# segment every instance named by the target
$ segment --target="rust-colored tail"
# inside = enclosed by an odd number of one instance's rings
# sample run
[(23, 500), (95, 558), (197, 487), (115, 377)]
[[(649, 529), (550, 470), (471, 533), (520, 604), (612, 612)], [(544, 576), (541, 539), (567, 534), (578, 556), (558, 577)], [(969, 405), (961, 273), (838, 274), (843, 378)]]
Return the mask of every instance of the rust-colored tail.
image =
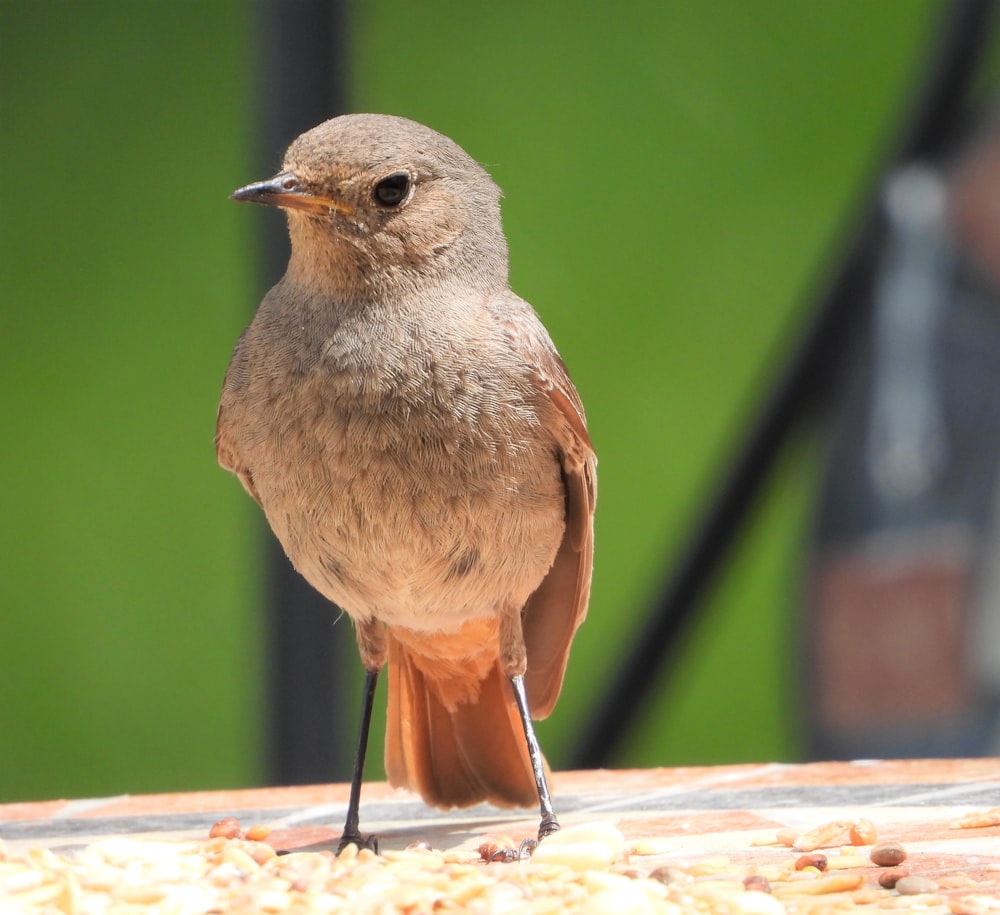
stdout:
[(426, 654), (408, 638), (404, 644), (390, 630), (388, 650), (388, 699), (385, 765), (389, 784), (418, 792), (427, 804), (440, 807), (463, 807), (484, 801), (503, 807), (536, 805), (538, 797), (524, 735), (511, 687), (498, 662), (485, 655), (459, 661), (427, 656), (441, 653), (440, 640)]

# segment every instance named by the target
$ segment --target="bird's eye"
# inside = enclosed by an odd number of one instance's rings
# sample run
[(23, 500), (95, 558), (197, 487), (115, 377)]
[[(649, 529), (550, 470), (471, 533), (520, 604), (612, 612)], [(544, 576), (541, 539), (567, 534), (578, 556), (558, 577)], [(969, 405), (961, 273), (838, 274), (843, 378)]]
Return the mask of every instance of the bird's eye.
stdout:
[(387, 207), (396, 207), (403, 203), (407, 197), (410, 187), (411, 179), (409, 174), (405, 172), (397, 172), (381, 180), (374, 185), (373, 196), (376, 202)]

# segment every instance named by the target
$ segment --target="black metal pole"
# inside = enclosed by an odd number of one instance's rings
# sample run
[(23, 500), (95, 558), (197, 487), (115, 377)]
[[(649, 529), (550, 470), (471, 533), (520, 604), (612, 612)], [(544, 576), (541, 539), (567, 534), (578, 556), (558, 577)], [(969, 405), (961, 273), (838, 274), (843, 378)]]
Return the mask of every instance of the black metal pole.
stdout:
[[(644, 702), (659, 680), (667, 659), (694, 616), (752, 510), (782, 450), (794, 429), (820, 402), (836, 375), (836, 368), (867, 306), (867, 292), (883, 224), (875, 193), (867, 195), (871, 203), (840, 268), (790, 360), (773, 387), (743, 445), (690, 539), (690, 545), (675, 565), (664, 590), (602, 697), (601, 704), (589, 721), (571, 762), (576, 768), (593, 768), (608, 765), (621, 741), (642, 710)], [(996, 3), (992, 0), (958, 0), (947, 7), (931, 57), (925, 66), (923, 87), (889, 164), (939, 156), (954, 140), (965, 123), (968, 90), (985, 50)]]
[[(269, 663), (267, 693), (267, 761), (269, 782), (280, 784), (316, 783), (346, 778), (350, 771), (353, 725), (348, 721), (347, 700), (359, 669), (351, 626), (334, 626), (338, 611), (295, 572), (275, 539), (268, 533), (269, 594), (266, 631)], [(346, 4), (337, 0), (259, 0), (255, 7), (257, 15), (258, 71), (254, 120), (259, 125), (258, 172), (246, 180), (266, 178), (278, 170), (284, 150), (298, 134), (346, 109), (346, 70), (344, 65), (346, 38)], [(286, 225), (281, 213), (262, 210), (261, 262), (265, 289), (278, 280), (284, 271), (289, 252)]]

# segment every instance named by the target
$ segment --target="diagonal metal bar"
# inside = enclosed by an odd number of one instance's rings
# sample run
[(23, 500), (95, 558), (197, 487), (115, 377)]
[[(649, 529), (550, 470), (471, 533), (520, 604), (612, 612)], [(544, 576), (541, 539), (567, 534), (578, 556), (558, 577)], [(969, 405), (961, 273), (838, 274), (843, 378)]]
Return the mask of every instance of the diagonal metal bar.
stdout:
[[(635, 638), (576, 747), (570, 764), (577, 769), (607, 766), (629, 730), (638, 719), (653, 688), (660, 685), (666, 664), (703, 602), (753, 508), (792, 432), (821, 404), (837, 374), (838, 363), (865, 314), (867, 294), (884, 225), (876, 191), (867, 195), (871, 202), (828, 289), (750, 429), (741, 448), (716, 490), (718, 494), (695, 526), (689, 544), (673, 568), (664, 589)], [(938, 37), (925, 66), (922, 87), (886, 168), (876, 176), (876, 185), (893, 164), (916, 160), (934, 160), (949, 149), (966, 123), (968, 93), (986, 50), (996, 7), (994, 0), (957, 0), (945, 8)]]

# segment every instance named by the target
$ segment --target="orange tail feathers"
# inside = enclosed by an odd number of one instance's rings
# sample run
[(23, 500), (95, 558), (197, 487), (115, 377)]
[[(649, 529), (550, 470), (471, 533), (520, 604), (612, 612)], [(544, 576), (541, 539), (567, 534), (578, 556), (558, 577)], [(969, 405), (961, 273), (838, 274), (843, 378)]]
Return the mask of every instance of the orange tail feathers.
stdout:
[(479, 655), (455, 661), (458, 644), (470, 644), (468, 625), (455, 637), (439, 635), (429, 637), (406, 631), (404, 644), (391, 630), (388, 634), (388, 698), (385, 766), (389, 784), (418, 792), (427, 804), (439, 807), (465, 807), (484, 801), (503, 807), (537, 805), (538, 797), (522, 727), (510, 685), (494, 653), (482, 654), (483, 646), (496, 644), (495, 623), (493, 640), (471, 639)]

